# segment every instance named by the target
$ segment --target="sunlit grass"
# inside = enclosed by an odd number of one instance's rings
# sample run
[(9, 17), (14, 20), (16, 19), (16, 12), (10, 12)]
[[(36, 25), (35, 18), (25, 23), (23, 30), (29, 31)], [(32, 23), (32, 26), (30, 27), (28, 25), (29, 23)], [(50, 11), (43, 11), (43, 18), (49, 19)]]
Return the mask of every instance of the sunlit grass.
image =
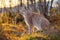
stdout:
[[(55, 40), (55, 37), (58, 40), (60, 36), (56, 34), (54, 34), (55, 32), (60, 33), (58, 31), (60, 31), (60, 25), (59, 22), (60, 22), (60, 20), (57, 21), (53, 21), (58, 23), (53, 23), (51, 24), (51, 29), (50, 30), (52, 33), (51, 35), (46, 35), (44, 33), (40, 32), (33, 33), (29, 35), (28, 33), (27, 27), (23, 19), (23, 21), (19, 21), (19, 23), (18, 24), (14, 24), (12, 23), (14, 20), (11, 19), (14, 19), (15, 16), (13, 17), (10, 16), (10, 17), (8, 15), (4, 14), (2, 17), (0, 17), (0, 36), (1, 34), (5, 35), (7, 37), (7, 39), (10, 39), (10, 40), (38, 40), (38, 39), (45, 39), (45, 40), (49, 40), (50, 38)], [(10, 24), (9, 21), (12, 21)], [(4, 15), (6, 15), (5, 17)], [(8, 20), (10, 18), (10, 20)], [(3, 20), (3, 19), (5, 19)], [(56, 37), (56, 36), (58, 36)], [(16, 14), (15, 14), (16, 15)], [(21, 18), (21, 17), (20, 17)], [(59, 25), (58, 24), (59, 24)], [(26, 32), (26, 33), (25, 32)]]

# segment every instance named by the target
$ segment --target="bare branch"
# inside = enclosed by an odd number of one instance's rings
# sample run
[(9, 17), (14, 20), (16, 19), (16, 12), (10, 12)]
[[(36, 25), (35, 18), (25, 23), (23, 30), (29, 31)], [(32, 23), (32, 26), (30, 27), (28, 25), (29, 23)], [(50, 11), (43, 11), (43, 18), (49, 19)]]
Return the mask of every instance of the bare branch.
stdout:
[(22, 7), (22, 0), (20, 0), (20, 3)]
[(50, 11), (52, 9), (52, 5), (54, 0), (52, 0), (51, 2)]

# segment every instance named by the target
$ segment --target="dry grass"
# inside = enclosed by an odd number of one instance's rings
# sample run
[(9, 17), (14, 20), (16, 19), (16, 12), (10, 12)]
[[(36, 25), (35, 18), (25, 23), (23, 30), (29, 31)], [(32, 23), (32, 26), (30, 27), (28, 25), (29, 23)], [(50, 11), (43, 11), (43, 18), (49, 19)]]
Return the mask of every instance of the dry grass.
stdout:
[[(50, 37), (51, 35), (49, 36), (42, 33), (41, 32), (38, 32), (38, 33), (32, 33), (31, 35), (26, 34), (29, 32), (27, 32), (28, 30), (27, 30), (27, 27), (26, 24), (22, 21), (22, 22), (21, 21), (18, 24), (9, 23), (9, 21), (12, 21), (13, 22), (14, 20), (11, 19), (15, 19), (10, 17), (5, 14), (5, 16), (3, 15), (1, 16), (1, 14), (0, 14), (0, 35), (2, 35), (2, 34), (7, 37), (6, 37), (8, 40), (35, 40), (36, 39), (36, 40), (40, 40), (40, 39), (42, 40), (45, 39), (45, 40), (49, 40)], [(59, 22), (60, 22), (60, 20), (57, 21), (53, 21), (53, 23), (51, 25), (50, 31), (52, 34), (57, 33), (59, 34), (60, 33), (60, 23)], [(52, 35), (53, 37), (55, 37), (56, 35)], [(10, 20), (7, 19), (10, 19)], [(58, 38), (59, 39), (59, 37)], [(55, 38), (54, 38), (55, 39)]]
[[(47, 40), (47, 36), (42, 33), (34, 33), (30, 35), (29, 35), (26, 33), (24, 32), (27, 32), (27, 28), (26, 30), (23, 26), (23, 24), (16, 25), (4, 23), (5, 24), (0, 24), (0, 25), (2, 28), (2, 30), (1, 30), (3, 33), (7, 38), (7, 39), (12, 40), (25, 40), (30, 38), (31, 37), (39, 37), (46, 38)], [(19, 34), (20, 31), (21, 34)], [(23, 32), (22, 33), (22, 31), (23, 31)], [(25, 33), (25, 34), (24, 35), (24, 33)]]

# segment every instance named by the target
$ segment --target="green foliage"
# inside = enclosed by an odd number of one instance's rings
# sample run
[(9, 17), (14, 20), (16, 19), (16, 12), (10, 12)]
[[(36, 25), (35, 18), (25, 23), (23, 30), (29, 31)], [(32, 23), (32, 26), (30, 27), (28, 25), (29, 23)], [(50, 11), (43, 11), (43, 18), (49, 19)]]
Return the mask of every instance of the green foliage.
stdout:
[(1, 36), (3, 32), (2, 31), (2, 27), (0, 25), (0, 34)]
[(34, 37), (31, 36), (27, 39), (25, 40), (49, 40), (42, 37), (36, 37), (38, 36)]
[(37, 40), (37, 38), (33, 37), (30, 36), (30, 37), (25, 40)]
[(60, 40), (60, 34), (55, 34), (57, 33), (51, 35), (51, 40)]

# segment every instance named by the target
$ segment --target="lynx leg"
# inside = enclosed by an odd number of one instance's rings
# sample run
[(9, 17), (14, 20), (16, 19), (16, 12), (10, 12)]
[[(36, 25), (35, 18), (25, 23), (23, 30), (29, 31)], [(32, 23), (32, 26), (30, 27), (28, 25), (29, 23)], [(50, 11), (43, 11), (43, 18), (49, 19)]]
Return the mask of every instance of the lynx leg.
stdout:
[(39, 27), (34, 26), (35, 29), (33, 29), (33, 33), (34, 32), (42, 31), (42, 29), (43, 28)]
[(32, 34), (32, 27), (28, 27), (28, 34)]

